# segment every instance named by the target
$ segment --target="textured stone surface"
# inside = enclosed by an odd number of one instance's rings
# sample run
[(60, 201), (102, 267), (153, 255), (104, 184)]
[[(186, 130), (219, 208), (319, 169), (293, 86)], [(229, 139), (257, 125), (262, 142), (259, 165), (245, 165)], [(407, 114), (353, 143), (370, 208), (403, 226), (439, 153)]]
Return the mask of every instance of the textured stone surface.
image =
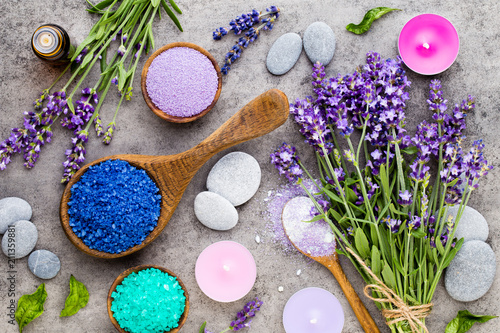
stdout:
[(266, 64), (268, 71), (275, 75), (282, 75), (286, 73), (294, 66), (302, 52), (302, 39), (297, 33), (286, 33), (277, 39), (271, 47), (267, 55)]
[(30, 220), (32, 215), (32, 211), (31, 207), (28, 202), (20, 198), (14, 197), (8, 197), (0, 200), (0, 234), (4, 234), (7, 229), (8, 225), (20, 220)]
[(61, 265), (59, 258), (53, 253), (49, 251), (45, 250), (38, 250), (31, 253), (28, 259), (28, 265), (31, 272), (36, 276), (42, 279), (51, 279), (55, 277), (58, 273), (60, 271)]
[(259, 187), (261, 179), (261, 170), (259, 164), (256, 159), (247, 153), (239, 152), (234, 152), (226, 155), (217, 162), (210, 172), (207, 178), (207, 186), (208, 190), (218, 194), (230, 201), (234, 206), (238, 206), (248, 201), (255, 194)]
[(9, 226), (2, 239), (2, 250), (6, 256), (10, 258), (19, 259), (25, 257), (32, 251), (36, 244), (38, 239), (38, 232), (36, 226), (32, 223), (30, 221), (20, 220)]
[(450, 296), (456, 300), (464, 302), (469, 302), (474, 301), (485, 295), (490, 288), (494, 280), (496, 271), (496, 258), (495, 254), (489, 245), (482, 241), (476, 240), (465, 242), (447, 269), (445, 275), (445, 287)]
[(215, 193), (207, 191), (203, 191), (197, 195), (194, 202), (194, 207), (195, 215), (202, 224), (209, 228), (220, 231), (228, 230), (234, 227), (238, 221), (238, 213), (233, 205), (225, 198)]
[[(462, 215), (455, 233), (455, 237), (458, 239), (463, 238), (466, 242), (470, 240), (477, 240), (486, 241), (488, 237), (489, 230), (487, 221), (478, 211), (471, 207), (466, 206)], [(455, 219), (458, 211), (459, 205), (454, 206), (449, 208), (448, 213)]]
[(305, 30), (303, 39), (304, 49), (308, 57), (313, 64), (319, 61), (321, 63), (325, 66), (329, 64), (332, 59), (335, 52), (336, 40), (335, 35), (329, 25), (323, 22), (314, 22)]
[[(31, 170), (24, 169), (22, 156), (17, 155), (0, 175), (0, 197), (24, 197), (32, 206), (39, 235), (37, 247), (51, 250), (61, 258), (61, 272), (46, 285), (49, 294), (44, 314), (25, 327), (23, 333), (77, 333), (116, 332), (106, 312), (106, 298), (112, 281), (127, 268), (142, 264), (158, 264), (176, 273), (188, 287), (190, 299), (190, 312), (182, 333), (198, 332), (201, 323), (207, 319), (209, 331), (221, 332), (246, 302), (256, 295), (264, 300), (263, 310), (254, 319), (247, 333), (284, 333), (282, 321), (283, 308), (292, 294), (305, 287), (321, 287), (333, 293), (340, 301), (345, 313), (344, 333), (360, 333), (362, 329), (337, 283), (327, 269), (300, 256), (285, 255), (263, 231), (266, 225), (263, 202), (269, 190), (287, 182), (269, 163), (269, 154), (284, 141), (296, 145), (303, 162), (317, 177), (316, 158), (290, 118), (284, 125), (268, 135), (238, 145), (214, 156), (195, 175), (167, 226), (155, 241), (134, 255), (110, 261), (87, 256), (76, 249), (66, 237), (59, 223), (59, 206), (64, 187), (59, 184), (63, 171), (64, 151), (71, 147), (71, 132), (55, 124), (53, 141), (43, 147), (37, 165)], [(430, 79), (441, 79), (449, 110), (469, 94), (476, 96), (477, 107), (467, 118), (469, 140), (484, 139), (486, 157), (498, 166), (500, 155), (498, 132), (500, 117), (498, 100), (500, 45), (498, 26), (499, 1), (490, 0), (475, 2), (439, 0), (402, 2), (390, 1), (383, 5), (402, 9), (378, 20), (366, 34), (358, 36), (344, 30), (347, 23), (360, 21), (367, 9), (382, 5), (381, 1), (323, 0), (308, 1), (289, 0), (276, 3), (283, 10), (272, 31), (263, 31), (257, 40), (246, 49), (223, 81), (222, 93), (214, 109), (201, 119), (190, 124), (172, 124), (164, 122), (151, 112), (142, 98), (139, 77), (146, 58), (141, 56), (134, 81), (132, 101), (123, 101), (117, 119), (117, 127), (112, 143), (106, 147), (91, 132), (86, 147), (88, 161), (116, 154), (168, 155), (183, 152), (207, 137), (238, 110), (259, 94), (271, 88), (277, 88), (285, 92), (291, 102), (311, 94), (311, 63), (304, 54), (285, 76), (273, 76), (266, 68), (266, 56), (275, 39), (287, 32), (302, 34), (310, 24), (317, 21), (325, 22), (335, 31), (337, 42), (334, 60), (326, 68), (328, 76), (351, 74), (357, 66), (364, 63), (366, 51), (375, 50), (385, 57), (396, 57), (398, 34), (406, 22), (414, 16), (427, 12), (443, 15), (454, 24), (460, 36), (460, 52), (455, 63), (444, 73), (431, 77), (406, 72), (411, 83), (406, 111), (408, 135), (414, 135), (417, 123), (432, 120), (426, 104)], [(10, 128), (22, 126), (22, 112), (30, 109), (34, 100), (64, 70), (42, 63), (33, 54), (29, 42), (35, 28), (48, 21), (67, 28), (74, 44), (81, 43), (99, 16), (85, 11), (88, 6), (84, 0), (53, 0), (42, 4), (37, 1), (0, 1), (2, 17), (0, 36), (3, 46), (0, 51), (0, 142), (9, 137)], [(262, 169), (262, 183), (254, 198), (238, 209), (240, 225), (224, 233), (209, 230), (198, 222), (194, 213), (193, 202), (197, 194), (204, 190), (208, 173), (217, 160), (231, 151), (245, 151), (256, 158)], [(222, 42), (210, 39), (213, 29), (252, 9), (263, 10), (273, 3), (268, 1), (220, 0), (211, 1), (179, 0), (178, 4), (185, 14), (178, 16), (185, 32), (177, 31), (166, 15), (152, 24), (156, 49), (170, 42), (187, 41), (206, 48), (220, 64), (239, 36), (229, 35)], [(197, 286), (194, 274), (194, 265), (200, 252), (211, 243), (229, 238), (244, 245), (253, 253), (258, 269), (258, 279), (248, 298), (232, 303), (218, 303), (205, 296)], [(425, 320), (430, 333), (444, 332), (447, 323), (465, 308), (477, 314), (500, 314), (500, 284), (497, 278), (488, 293), (477, 301), (465, 304), (454, 300), (447, 294), (442, 282), (437, 285), (432, 314)], [(469, 204), (484, 215), (490, 225), (489, 243), (496, 252), (500, 247), (500, 168), (494, 167), (472, 195)], [(71, 318), (58, 318), (68, 293), (68, 282), (71, 274), (86, 285), (91, 296), (87, 306)], [(364, 283), (350, 261), (341, 256), (341, 264), (349, 279), (383, 333), (391, 333), (377, 308), (363, 296)], [(16, 265), (16, 302), (22, 294), (33, 293), (41, 281), (30, 272), (23, 258)], [(104, 125), (111, 121), (119, 98), (112, 86), (100, 111)], [(9, 304), (6, 268), (7, 259), (0, 255), (0, 309), (6, 309)], [(497, 333), (497, 319), (473, 327), (472, 333)], [(19, 333), (18, 326), (9, 324), (3, 311), (0, 320), (0, 333)], [(99, 79), (99, 70), (95, 67), (84, 82), (90, 86)], [(68, 79), (67, 74), (55, 88), (60, 89)], [(255, 242), (256, 229), (262, 240), (260, 244)]]

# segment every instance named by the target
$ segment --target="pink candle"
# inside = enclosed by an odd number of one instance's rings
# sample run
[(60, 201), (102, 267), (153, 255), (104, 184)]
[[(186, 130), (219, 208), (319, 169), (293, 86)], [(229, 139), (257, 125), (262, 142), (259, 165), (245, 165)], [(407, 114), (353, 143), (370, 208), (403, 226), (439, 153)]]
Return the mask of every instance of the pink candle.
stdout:
[(458, 54), (460, 44), (458, 34), (454, 26), (445, 18), (441, 16), (433, 14), (423, 14), (415, 17), (408, 21), (401, 31), (398, 42), (399, 52), (404, 63), (412, 70), (417, 73), (427, 75), (433, 75), (443, 72), (451, 66), (455, 60)]
[(199, 256), (196, 263), (195, 274), (197, 282), (201, 290), (209, 297), (220, 302), (230, 302), (235, 301), (245, 296), (252, 288), (256, 279), (256, 265), (252, 254), (242, 245), (236, 242), (230, 241), (221, 241), (208, 246)]
[(334, 295), (322, 288), (310, 287), (301, 290), (297, 292), (290, 298), (285, 306), (283, 316), (283, 322), (286, 333), (341, 333), (344, 323), (344, 314), (340, 303)]

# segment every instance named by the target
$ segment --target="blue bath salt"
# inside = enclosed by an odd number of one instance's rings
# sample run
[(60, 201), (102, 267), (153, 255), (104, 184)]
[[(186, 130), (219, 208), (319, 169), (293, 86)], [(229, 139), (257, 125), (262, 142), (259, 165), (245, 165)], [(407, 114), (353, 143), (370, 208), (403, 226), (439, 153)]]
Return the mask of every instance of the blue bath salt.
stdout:
[(155, 268), (150, 268), (129, 274), (116, 288), (112, 295), (111, 309), (114, 317), (122, 329), (131, 333), (160, 333), (167, 332), (177, 327), (185, 309), (186, 298), (183, 290), (176, 278)]
[(76, 236), (80, 238), (89, 248), (109, 253), (120, 253), (136, 245), (141, 244), (144, 240), (156, 226), (160, 214), (161, 196), (156, 185), (143, 169), (139, 169), (122, 160), (107, 160), (99, 164), (90, 166), (77, 182), (71, 187), (71, 197), (68, 203), (69, 224)]

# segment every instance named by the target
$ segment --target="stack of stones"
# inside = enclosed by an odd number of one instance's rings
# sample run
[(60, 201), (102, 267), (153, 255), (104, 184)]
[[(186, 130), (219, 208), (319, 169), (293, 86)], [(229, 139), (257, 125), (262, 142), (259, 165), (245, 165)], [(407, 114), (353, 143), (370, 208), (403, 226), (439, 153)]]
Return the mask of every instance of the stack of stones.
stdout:
[[(463, 214), (458, 224), (455, 236), (458, 239), (464, 238), (464, 243), (447, 269), (445, 275), (445, 286), (447, 291), (451, 297), (459, 301), (468, 302), (476, 300), (483, 296), (490, 288), (494, 280), (496, 271), (496, 262), (495, 255), (491, 247), (485, 242), (488, 236), (489, 230), (486, 219), (477, 211), (470, 207), (466, 206)], [(458, 210), (458, 206), (454, 206), (449, 209), (449, 214), (455, 218)]]
[(211, 170), (207, 178), (206, 186), (208, 190), (200, 193), (196, 196), (194, 203), (194, 208), (195, 214), (199, 221), (205, 226), (214, 230), (223, 231), (231, 229), (238, 223), (238, 213), (235, 207), (243, 204), (252, 198), (259, 188), (261, 179), (261, 169), (256, 159), (247, 153), (241, 152), (234, 152), (226, 155), (219, 160)]
[(333, 57), (335, 50), (336, 40), (334, 32), (326, 23), (320, 22), (313, 22), (305, 31), (303, 41), (299, 35), (295, 33), (287, 33), (279, 37), (273, 44), (268, 53), (266, 64), (269, 72), (275, 75), (282, 75), (288, 72), (295, 64), (298, 60), (301, 54), (303, 45), (307, 56), (314, 65), (317, 61), (325, 66), (329, 64)]
[(22, 199), (15, 197), (8, 197), (0, 200), (0, 234), (3, 234), (2, 241), (2, 251), (10, 260), (14, 260), (23, 258), (29, 255), (28, 262), (29, 268), (34, 275), (42, 279), (50, 279), (56, 276), (60, 269), (60, 259), (53, 253), (46, 250), (39, 250), (32, 252), (36, 245), (38, 238), (38, 234), (36, 226), (30, 221), (32, 216), (32, 209), (29, 203)]

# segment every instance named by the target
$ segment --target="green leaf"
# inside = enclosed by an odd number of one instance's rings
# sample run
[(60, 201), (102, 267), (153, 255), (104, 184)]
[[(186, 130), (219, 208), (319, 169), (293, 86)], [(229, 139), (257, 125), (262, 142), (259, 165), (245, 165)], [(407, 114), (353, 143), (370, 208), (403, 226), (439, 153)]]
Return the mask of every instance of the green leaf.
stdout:
[(444, 255), (445, 254), (445, 250), (439, 238), (437, 239), (435, 239), (435, 241), (436, 247), (440, 254), (440, 255)]
[(93, 7), (89, 9), (86, 10), (91, 13), (96, 13), (100, 12), (105, 8), (106, 8), (114, 2), (114, 0), (105, 0), (101, 2), (96, 5), (94, 5), (88, 0), (86, 1)]
[(459, 324), (459, 318), (457, 317), (450, 321), (446, 327), (445, 332), (446, 333), (456, 333), (458, 332)]
[(390, 288), (394, 289), (396, 285), (396, 282), (394, 274), (390, 267), (386, 262), (384, 266), (384, 267), (381, 274), (382, 274), (383, 280), (385, 284), (387, 284)]
[(414, 146), (411, 146), (401, 150), (403, 152), (409, 155), (412, 155), (417, 153), (418, 152), (418, 148)]
[(72, 100), (73, 99), (69, 98), (67, 100), (67, 105), (71, 112), (74, 113), (75, 113), (74, 104), (73, 106)]
[(22, 333), (23, 328), (32, 321), (41, 315), (44, 311), (43, 306), (47, 297), (47, 293), (45, 289), (45, 285), (46, 284), (42, 283), (33, 294), (24, 295), (18, 300), (17, 309), (15, 313), (15, 318), (19, 326), (20, 333)]
[(373, 245), (377, 247), (379, 246), (378, 236), (377, 231), (377, 225), (373, 224), (371, 224), (370, 227), (370, 234)]
[(340, 197), (331, 191), (327, 190), (328, 189), (323, 188), (324, 193), (331, 199), (335, 201), (343, 204), (344, 202)]
[(386, 200), (389, 200), (390, 198), (390, 194), (389, 181), (387, 176), (385, 164), (383, 164), (380, 166), (380, 170), (379, 174), (381, 182), (381, 184)]
[(125, 70), (122, 61), (118, 67), (118, 90), (121, 91), (122, 91), (125, 85), (127, 77), (127, 74)]
[(87, 305), (89, 298), (89, 294), (84, 284), (75, 279), (73, 275), (71, 275), (69, 284), (70, 286), (70, 292), (65, 302), (65, 308), (60, 312), (60, 317), (66, 317), (71, 316), (77, 313), (81, 309)]
[(412, 231), (411, 235), (415, 238), (419, 239), (425, 237), (426, 233), (423, 229), (424, 228), (420, 228), (415, 231)]
[(169, 0), (170, 3), (172, 7), (177, 13), (182, 14), (182, 12), (175, 2), (173, 1), (175, 0)]
[(406, 216), (408, 215), (403, 212), (395, 208), (394, 204), (392, 202), (389, 207), (391, 211), (395, 214), (404, 215), (402, 216)]
[(369, 30), (373, 22), (381, 17), (386, 14), (397, 9), (386, 7), (375, 7), (377, 8), (370, 9), (365, 15), (362, 21), (358, 24), (351, 23), (346, 26), (347, 30), (356, 34), (363, 34)]
[(373, 247), (372, 245), (371, 258), (371, 268), (374, 274), (379, 275), (382, 269), (382, 263), (380, 257), (380, 253), (377, 247), (374, 245)]
[(205, 329), (207, 322), (205, 321), (200, 328), (199, 333), (204, 333), (205, 331)]
[(459, 311), (457, 315), (453, 320), (449, 322), (446, 328), (445, 333), (464, 333), (468, 331), (475, 323), (484, 323), (494, 318), (497, 318), (497, 316), (479, 315), (475, 315), (466, 310), (462, 310), (464, 311)]
[(159, 6), (160, 2), (160, 0), (151, 0), (151, 5), (155, 8), (157, 8)]
[(360, 256), (364, 259), (366, 259), (370, 257), (370, 249), (368, 240), (362, 228), (357, 228), (355, 234), (355, 245), (357, 250), (360, 254)]
[(330, 215), (338, 222), (340, 222), (341, 221), (343, 217), (335, 210), (332, 208), (330, 208), (329, 211)]
[(107, 66), (106, 57), (107, 59), (107, 48), (105, 48), (102, 54), (102, 58), (100, 60), (100, 65), (101, 73), (102, 73), (106, 70)]
[(455, 256), (458, 251), (456, 248), (453, 248), (447, 256), (443, 263), (443, 269), (449, 266), (449, 265)]
[(315, 222), (321, 220), (322, 220), (326, 217), (325, 216), (326, 215), (322, 214), (316, 216), (310, 220), (306, 221), (302, 221), (300, 222), (309, 223)]
[(181, 27), (180, 23), (173, 12), (172, 11), (168, 6), (165, 0), (161, 0), (161, 3), (167, 14), (172, 20), (181, 32), (183, 32), (182, 25)]
[(354, 184), (360, 181), (359, 180), (359, 179), (347, 178), (345, 181), (345, 185), (349, 186)]
[(94, 56), (94, 52), (89, 52), (84, 58), (81, 64), (80, 65), (81, 68), (85, 68), (90, 62), (91, 61), (93, 60)]
[(346, 197), (347, 201), (355, 203), (358, 199), (358, 196), (356, 194), (351, 188), (344, 185), (344, 190), (346, 194)]
[(91, 33), (85, 39), (77, 48), (71, 60), (73, 62), (76, 58), (86, 46), (93, 42), (96, 38), (96, 34), (95, 33)]

